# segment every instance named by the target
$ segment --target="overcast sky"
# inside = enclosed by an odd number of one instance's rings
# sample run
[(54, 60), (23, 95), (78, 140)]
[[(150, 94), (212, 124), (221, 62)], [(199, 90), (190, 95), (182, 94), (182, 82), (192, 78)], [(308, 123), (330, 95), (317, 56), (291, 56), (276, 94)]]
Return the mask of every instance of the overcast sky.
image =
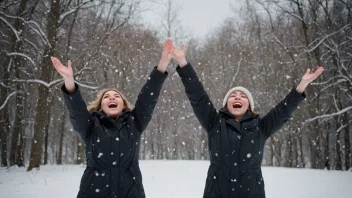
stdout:
[[(226, 18), (235, 16), (234, 12), (229, 3), (239, 8), (239, 3), (235, 3), (241, 0), (173, 0), (176, 4), (181, 6), (180, 14), (179, 15), (182, 25), (185, 30), (189, 31), (188, 34), (193, 36), (203, 38), (215, 28), (220, 26)], [(143, 14), (143, 18), (146, 22), (146, 25), (149, 27), (153, 26), (154, 28), (160, 25), (160, 14), (164, 8), (163, 6), (155, 2), (150, 8), (150, 10)], [(159, 0), (165, 2), (168, 0)]]

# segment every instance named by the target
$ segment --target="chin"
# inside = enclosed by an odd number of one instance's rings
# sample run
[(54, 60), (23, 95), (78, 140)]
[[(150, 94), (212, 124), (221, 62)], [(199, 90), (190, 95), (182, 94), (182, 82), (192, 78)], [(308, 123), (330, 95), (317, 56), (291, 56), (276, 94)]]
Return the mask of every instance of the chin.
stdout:
[(231, 113), (235, 116), (242, 116), (246, 113), (244, 112), (242, 112), (234, 111), (232, 112)]

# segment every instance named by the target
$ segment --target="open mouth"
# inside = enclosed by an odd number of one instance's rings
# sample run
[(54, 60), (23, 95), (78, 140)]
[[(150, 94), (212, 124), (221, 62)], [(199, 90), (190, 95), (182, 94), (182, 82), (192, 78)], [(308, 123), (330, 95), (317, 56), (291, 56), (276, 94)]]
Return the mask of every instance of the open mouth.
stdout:
[(117, 104), (115, 103), (111, 103), (107, 106), (110, 108), (116, 108), (117, 106)]
[(233, 106), (233, 108), (242, 108), (242, 104), (240, 103), (235, 103), (231, 106)]

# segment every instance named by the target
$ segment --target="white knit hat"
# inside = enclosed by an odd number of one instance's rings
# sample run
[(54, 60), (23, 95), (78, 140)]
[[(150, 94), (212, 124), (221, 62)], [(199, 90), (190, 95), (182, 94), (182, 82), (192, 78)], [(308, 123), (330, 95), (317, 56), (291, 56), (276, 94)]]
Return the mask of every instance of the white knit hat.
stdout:
[(250, 104), (251, 111), (254, 111), (254, 102), (253, 98), (251, 94), (246, 88), (239, 86), (237, 87), (231, 88), (227, 93), (224, 98), (223, 103), (223, 107), (225, 107), (227, 103), (227, 101), (232, 92), (237, 91), (241, 91), (246, 94), (247, 97), (249, 101), (249, 106)]

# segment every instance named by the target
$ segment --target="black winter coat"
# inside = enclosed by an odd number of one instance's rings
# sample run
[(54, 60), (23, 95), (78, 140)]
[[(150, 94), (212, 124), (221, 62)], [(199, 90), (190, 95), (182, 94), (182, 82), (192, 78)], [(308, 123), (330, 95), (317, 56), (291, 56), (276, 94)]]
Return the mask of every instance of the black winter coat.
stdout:
[(155, 67), (138, 96), (135, 107), (132, 111), (128, 110), (121, 113), (117, 119), (111, 118), (101, 111), (89, 113), (86, 104), (81, 96), (79, 88), (76, 84), (75, 93), (69, 94), (63, 85), (62, 89), (65, 103), (69, 111), (71, 121), (74, 129), (82, 139), (86, 146), (86, 150), (87, 166), (82, 177), (79, 192), (77, 197), (82, 198), (104, 197), (105, 198), (145, 198), (144, 189), (142, 183), (142, 177), (138, 163), (140, 142), (141, 135), (151, 120), (153, 111), (158, 99), (162, 85), (167, 76), (167, 73), (161, 73)]
[(224, 108), (217, 112), (197, 76), (191, 65), (189, 64), (182, 68), (178, 67), (177, 71), (185, 87), (185, 90), (195, 114), (201, 124), (208, 134), (208, 143), (210, 155), (210, 166), (208, 171), (204, 193), (204, 198), (265, 198), (264, 183), (262, 176), (261, 167), (265, 142), (268, 137), (280, 129), (286, 121), (290, 119), (293, 112), (305, 97), (304, 93), (300, 94), (294, 89), (274, 108), (267, 114), (263, 117), (255, 116), (254, 118), (248, 111), (244, 116), (240, 122), (237, 122), (230, 112)]

